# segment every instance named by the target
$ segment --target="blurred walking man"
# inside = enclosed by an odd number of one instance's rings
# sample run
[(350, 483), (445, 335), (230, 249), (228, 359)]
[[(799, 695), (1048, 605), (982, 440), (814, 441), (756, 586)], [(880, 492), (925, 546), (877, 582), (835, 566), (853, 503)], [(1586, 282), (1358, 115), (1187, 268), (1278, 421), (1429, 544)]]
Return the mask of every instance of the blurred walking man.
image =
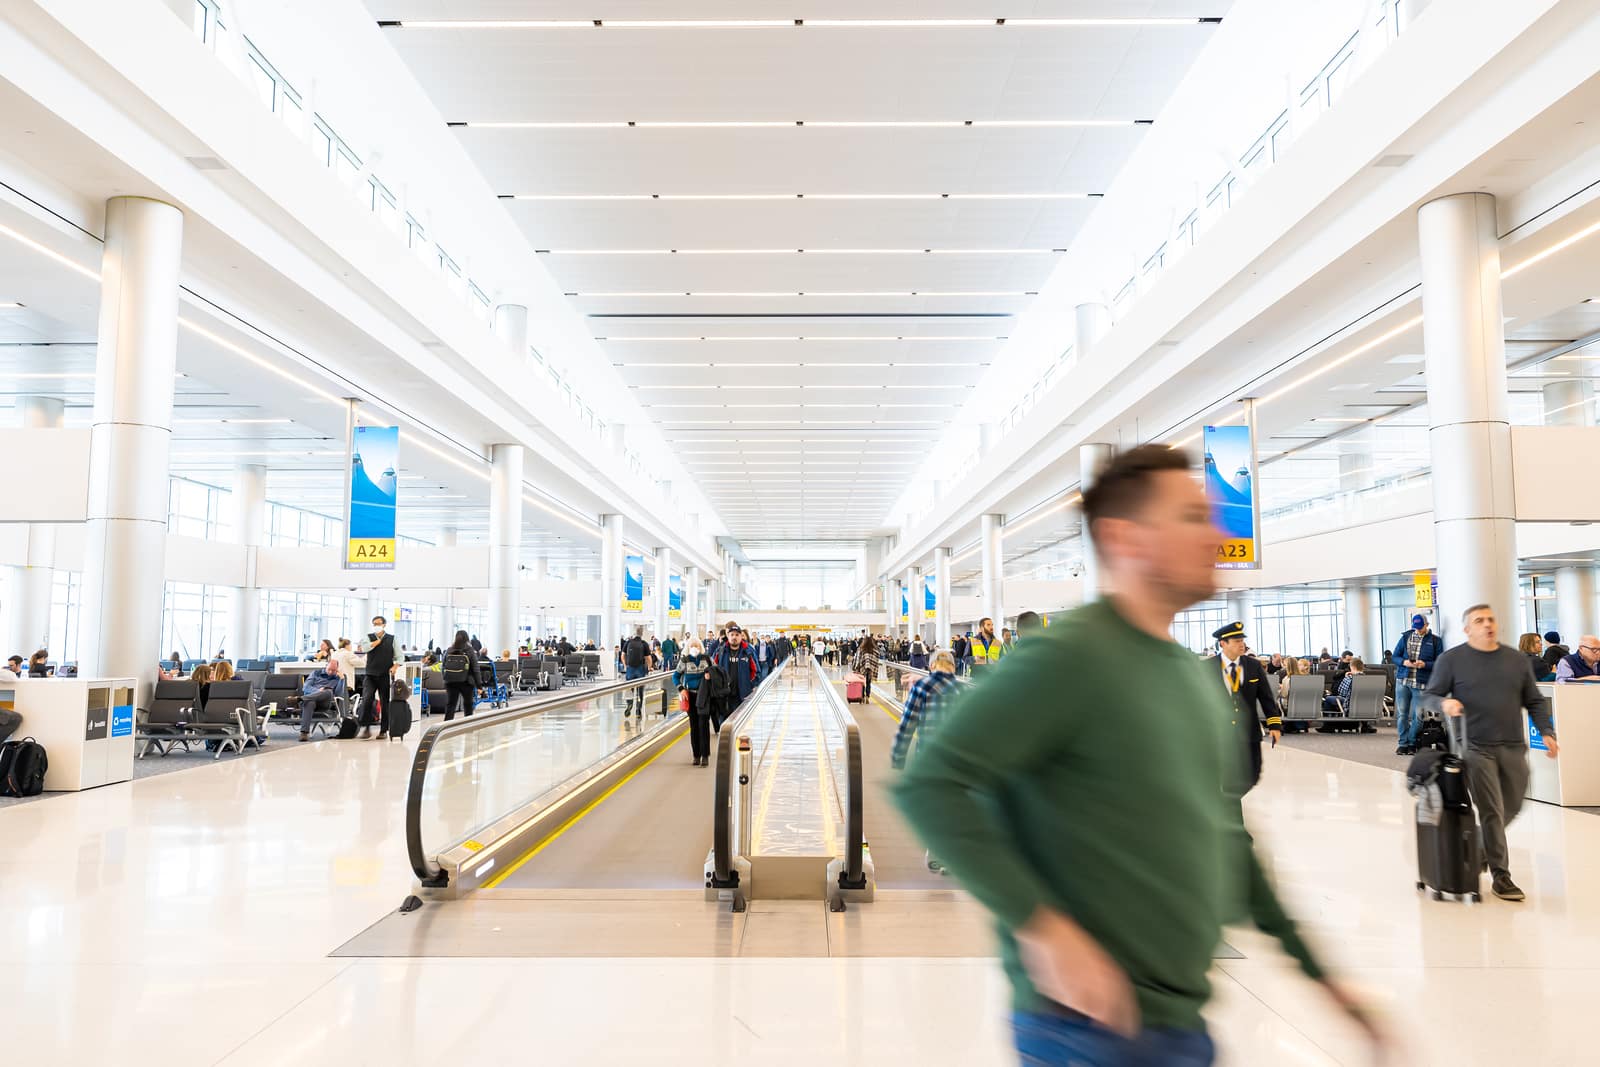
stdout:
[(1247, 782), (1227, 697), (1208, 666), (1169, 637), (1175, 613), (1212, 595), (1219, 538), (1208, 503), (1183, 452), (1148, 444), (1116, 456), (1082, 501), (1110, 591), (1019, 646), (1005, 669), (958, 698), (893, 791), (898, 804), (927, 847), (997, 917), (1004, 965), (1012, 985), (1016, 1048), (1026, 1063), (1086, 1065), (1209, 1065), (1215, 1054), (1201, 1012), (1210, 994), (1207, 975), (1223, 923), (1248, 914), (1375, 1037), (1379, 1032), (1355, 1002), (1328, 978), (1280, 906), (1244, 829), (1239, 799)]

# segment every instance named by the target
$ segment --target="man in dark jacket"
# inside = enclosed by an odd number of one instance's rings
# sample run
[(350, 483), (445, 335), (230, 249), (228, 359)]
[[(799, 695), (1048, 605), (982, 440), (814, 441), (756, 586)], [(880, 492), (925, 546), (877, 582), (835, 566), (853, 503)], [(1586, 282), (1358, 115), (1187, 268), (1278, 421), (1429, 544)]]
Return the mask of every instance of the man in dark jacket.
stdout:
[(727, 701), (727, 714), (732, 714), (757, 685), (758, 666), (754, 651), (746, 640), (745, 635), (735, 625), (729, 625), (726, 640), (719, 649), (713, 661), (727, 674), (729, 690)]
[(1548, 673), (1555, 671), (1560, 661), (1570, 653), (1568, 647), (1563, 644), (1559, 632), (1551, 630), (1543, 635), (1545, 646), (1542, 656)]
[[(646, 676), (652, 652), (649, 645), (642, 636), (643, 632), (640, 627), (625, 643), (622, 650), (626, 680), (641, 679)], [(641, 718), (643, 717), (644, 689), (641, 685), (627, 701), (624, 713), (625, 718), (637, 708)]]
[(1412, 617), (1412, 629), (1398, 641), (1393, 651), (1393, 658), (1396, 664), (1395, 701), (1397, 737), (1396, 755), (1415, 754), (1417, 732), (1420, 726), (1422, 709), (1421, 695), (1430, 682), (1434, 663), (1444, 650), (1442, 639), (1429, 632), (1427, 617), (1417, 614)]
[(372, 620), (373, 629), (361, 650), (365, 653), (365, 665), (363, 669), (363, 688), (360, 717), (362, 725), (361, 739), (371, 738), (371, 728), (376, 718), (379, 728), (378, 739), (387, 737), (387, 709), (390, 677), (396, 672), (396, 648), (393, 635), (386, 632), (386, 618), (376, 615)]
[(1215, 631), (1212, 636), (1218, 643), (1219, 654), (1208, 661), (1220, 674), (1222, 684), (1232, 700), (1234, 711), (1233, 723), (1240, 733), (1245, 752), (1246, 792), (1259, 781), (1262, 768), (1262, 719), (1275, 747), (1281, 736), (1282, 720), (1272, 685), (1258, 659), (1249, 654), (1242, 622), (1233, 622)]

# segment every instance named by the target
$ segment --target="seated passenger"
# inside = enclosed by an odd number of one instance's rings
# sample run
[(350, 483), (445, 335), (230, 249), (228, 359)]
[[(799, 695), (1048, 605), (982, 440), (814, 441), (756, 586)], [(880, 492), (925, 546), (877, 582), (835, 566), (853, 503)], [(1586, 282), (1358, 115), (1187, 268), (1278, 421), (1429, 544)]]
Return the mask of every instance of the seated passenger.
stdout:
[(211, 665), (211, 682), (224, 682), (234, 680), (235, 675), (231, 662), (222, 658)]
[(1290, 679), (1308, 673), (1305, 662), (1291, 657), (1284, 657), (1282, 661), (1282, 675), (1279, 684), (1280, 705), (1286, 706), (1290, 687)]
[(1364, 663), (1359, 657), (1353, 657), (1349, 662), (1349, 669), (1339, 681), (1336, 695), (1324, 696), (1324, 711), (1336, 714), (1348, 714), (1354, 678), (1364, 673)]
[(182, 657), (179, 652), (175, 651), (170, 655), (169, 664), (170, 677), (176, 678), (181, 677), (183, 670)]
[(44, 678), (49, 676), (48, 665), (49, 655), (47, 649), (39, 649), (31, 656), (28, 663), (28, 677), (33, 678)]
[(201, 663), (195, 667), (190, 677), (197, 687), (199, 702), (199, 707), (203, 707), (209, 694), (210, 683), (212, 679), (212, 669), (209, 664)]
[(1542, 655), (1543, 649), (1543, 641), (1537, 633), (1523, 633), (1519, 640), (1519, 649), (1528, 657), (1533, 675), (1537, 681), (1552, 681), (1555, 676), (1553, 671), (1547, 665)]
[(335, 652), (334, 644), (328, 639), (322, 639), (318, 649), (312, 658), (316, 662), (325, 662), (331, 659)]
[(1600, 649), (1600, 637), (1591, 634), (1581, 636), (1577, 651), (1561, 658), (1555, 667), (1555, 681), (1559, 684), (1574, 682), (1600, 682)]
[(7, 661), (4, 669), (8, 671), (13, 675), (20, 678), (26, 676), (23, 657), (13, 654)]
[(345, 694), (345, 681), (341, 674), (340, 661), (336, 658), (329, 658), (324, 665), (308, 675), (303, 684), (300, 700), (300, 726), (299, 741), (304, 742), (310, 740), (310, 726), (315, 713), (319, 711), (325, 712), (335, 706), (337, 699)]

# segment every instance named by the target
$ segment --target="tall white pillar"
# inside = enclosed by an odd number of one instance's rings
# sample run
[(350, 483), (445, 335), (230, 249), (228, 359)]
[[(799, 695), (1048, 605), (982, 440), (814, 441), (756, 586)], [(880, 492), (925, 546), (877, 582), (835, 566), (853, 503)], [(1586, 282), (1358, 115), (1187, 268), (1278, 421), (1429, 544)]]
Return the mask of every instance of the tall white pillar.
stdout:
[(1576, 648), (1580, 635), (1593, 634), (1600, 628), (1596, 623), (1596, 585), (1594, 568), (1590, 566), (1564, 566), (1557, 569), (1555, 577), (1558, 628), (1569, 648)]
[(1353, 582), (1346, 585), (1344, 592), (1344, 618), (1345, 630), (1342, 647), (1349, 650), (1369, 664), (1379, 662), (1383, 648), (1383, 640), (1374, 623), (1374, 600), (1372, 588), (1363, 582)]
[(523, 482), (525, 459), (525, 446), (510, 444), (494, 444), (491, 448), (491, 466), (489, 541), (489, 602), (483, 643), (496, 657), (504, 649), (513, 649), (517, 646), (520, 597), (519, 566), (521, 553)]
[[(1080, 518), (1082, 571), (1081, 590), (1083, 603), (1089, 603), (1099, 599), (1101, 594), (1098, 559), (1096, 554), (1087, 516), (1083, 514)], [(1092, 443), (1079, 446), (1080, 480), (1080, 493), (1087, 493), (1102, 472), (1111, 463), (1115, 450), (1113, 445), (1101, 443)], [(1079, 312), (1085, 307), (1091, 305), (1080, 305)]]
[(899, 605), (895, 590), (897, 584), (895, 580), (885, 578), (882, 583), (882, 597), (884, 609), (884, 632), (886, 636), (893, 633), (897, 625)]
[(952, 550), (948, 547), (939, 547), (935, 552), (935, 594), (936, 598), (933, 643), (935, 647), (947, 649), (951, 647), (952, 637), (951, 615), (949, 602), (950, 598)]
[(624, 517), (616, 514), (602, 515), (601, 576), (601, 634), (598, 643), (601, 653), (602, 672), (610, 674), (614, 668), (610, 651), (612, 646), (620, 642), (623, 623), (621, 604), (623, 589)]
[(686, 567), (684, 578), (684, 609), (683, 630), (686, 635), (699, 635), (702, 631), (699, 608), (700, 578), (699, 568), (695, 566)]
[(516, 356), (515, 367), (520, 368), (529, 361), (528, 350), (528, 312), (525, 306), (510, 304), (501, 304), (494, 307), (493, 320), (494, 333)]
[(673, 563), (673, 554), (671, 548), (662, 546), (655, 549), (656, 565), (656, 603), (654, 636), (659, 640), (664, 640), (668, 634), (676, 628), (676, 620), (670, 619), (670, 580)]
[(176, 357), (178, 288), (182, 254), (183, 214), (173, 205), (138, 197), (116, 197), (106, 202), (94, 411), (92, 419), (80, 635), (80, 673), (87, 677), (136, 678), (141, 701), (147, 698), (156, 676), (162, 618), (169, 484), (169, 460)]
[[(17, 654), (28, 656), (47, 645), (53, 596), (56, 526), (49, 523), (27, 523), (25, 565), (11, 567), (11, 597), (7, 651), (4, 655)], [(26, 429), (60, 429), (64, 423), (64, 403), (61, 399), (42, 397), (19, 397), (16, 403), (20, 427)], [(64, 650), (56, 650), (55, 658), (63, 658)]]
[(1593, 422), (1590, 405), (1590, 384), (1582, 378), (1548, 383), (1542, 390), (1544, 421), (1546, 425), (1581, 426), (1591, 426)]
[(1418, 219), (1437, 569), (1443, 627), (1451, 644), (1461, 642), (1459, 616), (1466, 607), (1479, 602), (1490, 604), (1509, 628), (1520, 615), (1517, 582), (1515, 523), (1495, 198), (1483, 193), (1465, 193), (1434, 200), (1419, 208)]
[(256, 581), (257, 551), (266, 541), (266, 495), (267, 467), (259, 464), (241, 464), (236, 466), (232, 495), (232, 522), (236, 543), (245, 548), (245, 584), (236, 589), (226, 646), (235, 659), (254, 659), (263, 654), (260, 645), (260, 591)]
[(1003, 577), (1003, 530), (1000, 514), (983, 514), (980, 521), (982, 569), (981, 586), (981, 615), (993, 618), (995, 633), (999, 633), (1004, 624), (1005, 615)]
[(1074, 362), (1084, 363), (1098, 343), (1110, 329), (1112, 324), (1109, 309), (1104, 303), (1085, 303), (1077, 305), (1074, 310), (1075, 323)]
[(1225, 591), (1225, 600), (1227, 607), (1227, 622), (1240, 621), (1244, 626), (1247, 636), (1256, 639), (1252, 643), (1252, 647), (1259, 649), (1259, 635), (1255, 633), (1251, 612), (1253, 598), (1249, 589), (1230, 589)]
[(905, 627), (904, 636), (908, 639), (919, 631), (923, 607), (923, 602), (921, 594), (920, 568), (908, 566), (902, 579), (907, 602), (907, 616), (904, 621)]

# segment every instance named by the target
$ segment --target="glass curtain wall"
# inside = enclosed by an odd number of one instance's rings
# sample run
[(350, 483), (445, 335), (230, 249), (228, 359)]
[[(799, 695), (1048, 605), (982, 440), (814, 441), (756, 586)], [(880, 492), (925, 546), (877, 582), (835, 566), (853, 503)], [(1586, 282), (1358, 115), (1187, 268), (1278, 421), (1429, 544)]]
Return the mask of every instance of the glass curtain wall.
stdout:
[(234, 656), (229, 644), (233, 635), (228, 633), (235, 590), (230, 587), (168, 581), (165, 585), (162, 624), (161, 656), (166, 657), (176, 651), (182, 659), (209, 659), (221, 653)]
[(1342, 651), (1344, 623), (1342, 594), (1323, 599), (1257, 603), (1254, 608), (1255, 632), (1250, 635), (1250, 645), (1258, 654), (1267, 655), (1276, 652), (1304, 657), (1313, 656), (1326, 649), (1336, 656)]

